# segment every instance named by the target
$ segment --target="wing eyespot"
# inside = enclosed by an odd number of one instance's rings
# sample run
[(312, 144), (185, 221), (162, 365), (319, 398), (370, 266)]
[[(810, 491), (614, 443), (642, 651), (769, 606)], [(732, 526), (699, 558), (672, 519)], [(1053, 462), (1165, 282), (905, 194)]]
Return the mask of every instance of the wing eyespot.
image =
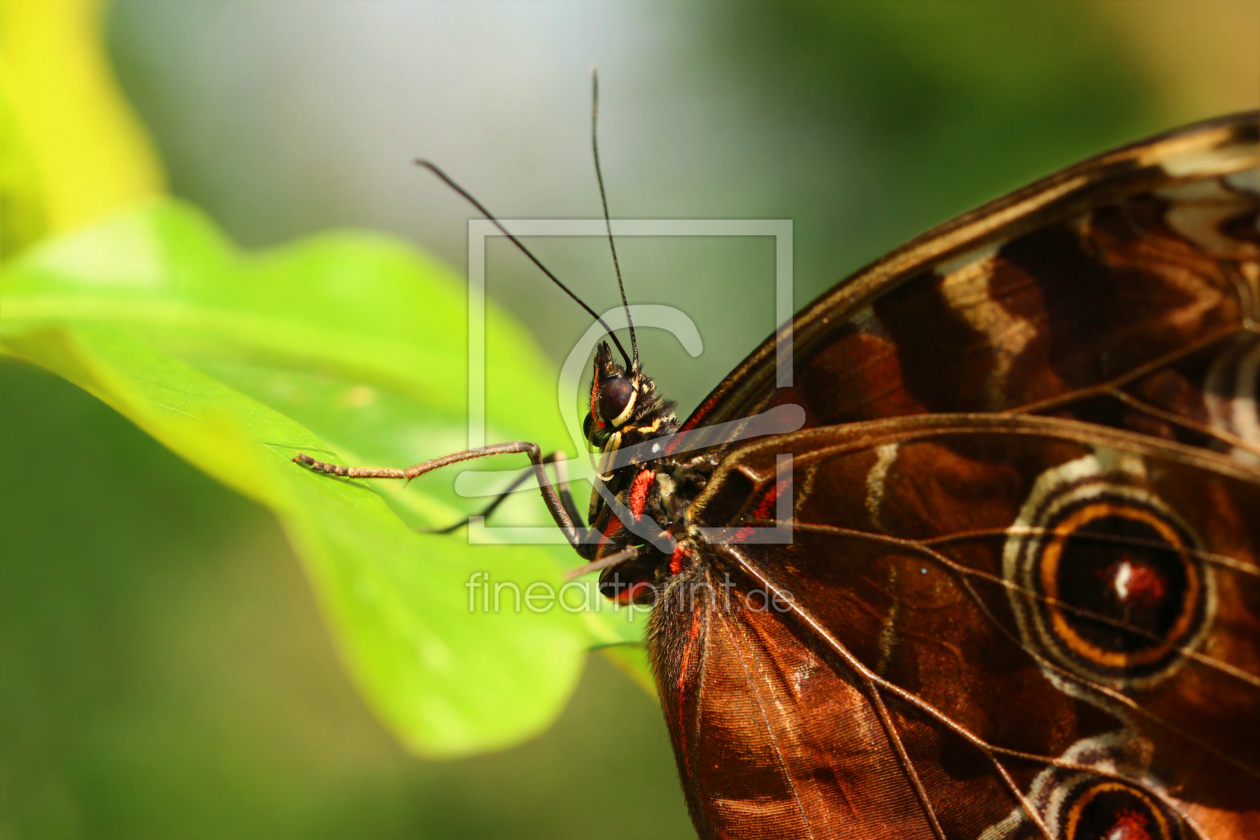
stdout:
[(1109, 686), (1124, 689), (1148, 687), (1171, 675), (1199, 642), (1208, 625), (1214, 602), (1211, 570), (1202, 559), (1202, 546), (1187, 524), (1132, 473), (1104, 470), (1092, 455), (1043, 473), (1008, 539), (1005, 554), (1005, 576), (1017, 585), (1011, 600), (1027, 643), (1070, 671)]

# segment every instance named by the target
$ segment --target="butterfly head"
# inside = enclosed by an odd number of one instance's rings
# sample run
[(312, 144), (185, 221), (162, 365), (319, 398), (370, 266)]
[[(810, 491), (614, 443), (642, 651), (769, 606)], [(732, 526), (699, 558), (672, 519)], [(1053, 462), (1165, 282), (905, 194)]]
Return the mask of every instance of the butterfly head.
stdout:
[(589, 410), (584, 423), (584, 434), (593, 447), (602, 450), (612, 436), (628, 423), (635, 414), (640, 402), (640, 391), (645, 378), (635, 369), (626, 370), (623, 366), (614, 361), (608, 343), (600, 342), (596, 352), (589, 402)]
[(637, 362), (628, 369), (615, 361), (609, 345), (601, 341), (596, 352), (589, 401), (589, 411), (584, 422), (584, 434), (591, 446), (600, 451), (607, 449), (627, 432), (638, 431), (647, 437), (670, 432), (673, 428), (665, 428), (673, 422), (672, 404), (657, 397), (652, 379), (641, 372)]

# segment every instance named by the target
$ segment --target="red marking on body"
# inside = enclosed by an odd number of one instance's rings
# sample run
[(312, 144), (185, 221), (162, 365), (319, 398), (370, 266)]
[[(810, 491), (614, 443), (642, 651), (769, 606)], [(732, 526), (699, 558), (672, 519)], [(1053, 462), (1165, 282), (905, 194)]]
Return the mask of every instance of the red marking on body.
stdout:
[[(636, 521), (641, 517), (646, 506), (647, 496), (656, 474), (651, 470), (645, 468), (636, 475), (631, 488), (629, 500), (629, 510)], [(640, 598), (655, 599), (655, 587), (648, 581), (637, 581), (609, 596), (617, 604), (640, 603)], [(617, 541), (625, 529), (625, 525), (617, 516), (612, 516), (601, 537), (595, 560), (601, 559), (619, 547)]]
[(616, 539), (621, 532), (625, 530), (622, 522), (617, 517), (613, 516), (602, 533), (598, 549), (596, 553), (596, 559), (601, 559), (605, 554), (604, 549), (608, 547), (616, 547)]
[(672, 575), (680, 574), (682, 570), (682, 562), (684, 557), (690, 556), (690, 552), (680, 543), (677, 543), (673, 551), (669, 563), (669, 573)]
[(636, 521), (641, 518), (646, 504), (648, 492), (656, 474), (652, 470), (645, 469), (636, 475), (631, 490), (629, 501), (629, 508)]
[(598, 409), (599, 375), (597, 369), (592, 380), (589, 412), (593, 422), (593, 427), (597, 429), (604, 429), (605, 423)]
[(678, 695), (677, 726), (680, 742), (680, 751), (683, 756), (688, 778), (691, 774), (689, 756), (686, 743), (686, 729), (683, 723), (684, 704), (686, 697), (685, 684), (692, 651), (699, 633), (701, 610), (697, 606), (693, 611), (693, 618), (688, 638), (683, 651), (677, 684)]
[[(755, 520), (774, 519), (775, 507), (780, 495), (789, 489), (792, 480), (790, 476), (782, 478), (767, 492), (753, 512), (750, 518)], [(751, 536), (754, 531), (754, 526), (744, 526), (739, 529), (733, 538), (732, 542), (740, 542)]]
[(1123, 810), (1111, 830), (1104, 836), (1103, 840), (1151, 840), (1152, 836), (1149, 829), (1147, 815), (1131, 810)]
[(621, 605), (625, 605), (636, 602), (636, 599), (646, 591), (653, 588), (651, 583), (646, 581), (640, 581), (630, 585), (616, 593), (612, 600)]
[[(636, 476), (631, 489), (629, 504), (630, 511), (636, 521), (640, 518), (646, 505), (648, 492), (655, 475), (652, 470), (643, 470)], [(599, 545), (601, 550), (597, 552), (597, 559), (603, 556), (603, 547), (615, 544), (617, 538), (625, 529), (624, 523), (614, 515), (610, 519), (602, 534)]]

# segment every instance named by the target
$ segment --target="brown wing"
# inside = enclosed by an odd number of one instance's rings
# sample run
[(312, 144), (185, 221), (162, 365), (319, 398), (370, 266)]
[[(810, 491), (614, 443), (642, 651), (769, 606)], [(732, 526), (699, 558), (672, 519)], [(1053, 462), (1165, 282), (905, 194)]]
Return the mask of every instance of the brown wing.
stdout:
[(1192, 126), (1089, 160), (959, 218), (901, 248), (843, 282), (799, 314), (791, 325), (792, 387), (775, 389), (775, 349), (788, 333), (769, 339), (717, 388), (685, 424), (684, 429), (746, 417), (775, 404), (796, 403), (805, 408), (808, 428), (920, 413), (1002, 411), (1053, 413), (1203, 446), (1260, 455), (1260, 428), (1254, 412), (1229, 401), (1235, 396), (1254, 405), (1260, 344), (1255, 332), (1260, 308), (1260, 112), (1251, 112)]
[[(995, 415), (911, 416), (800, 432), (749, 444), (728, 454), (691, 510), (694, 526), (761, 526), (787, 485), (791, 491), (792, 544), (708, 543), (672, 582), (655, 610), (651, 645), (664, 707), (694, 818), (704, 836), (739, 838), (835, 837), (1136, 839), (1260, 837), (1260, 472), (1224, 454), (1069, 420)], [(784, 453), (793, 456), (790, 484), (775, 469)]]

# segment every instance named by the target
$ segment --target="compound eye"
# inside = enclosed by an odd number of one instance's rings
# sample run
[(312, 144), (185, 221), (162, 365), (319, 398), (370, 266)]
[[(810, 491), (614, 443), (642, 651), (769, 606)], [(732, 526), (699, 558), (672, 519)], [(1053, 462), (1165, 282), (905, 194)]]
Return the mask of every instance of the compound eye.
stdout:
[(630, 381), (625, 376), (618, 375), (607, 378), (600, 382), (598, 402), (599, 412), (603, 418), (614, 426), (620, 426), (628, 420), (633, 409), (637, 393)]
[(592, 437), (594, 430), (594, 418), (588, 413), (585, 417), (583, 428), (583, 433), (586, 439), (593, 444), (594, 444)]

